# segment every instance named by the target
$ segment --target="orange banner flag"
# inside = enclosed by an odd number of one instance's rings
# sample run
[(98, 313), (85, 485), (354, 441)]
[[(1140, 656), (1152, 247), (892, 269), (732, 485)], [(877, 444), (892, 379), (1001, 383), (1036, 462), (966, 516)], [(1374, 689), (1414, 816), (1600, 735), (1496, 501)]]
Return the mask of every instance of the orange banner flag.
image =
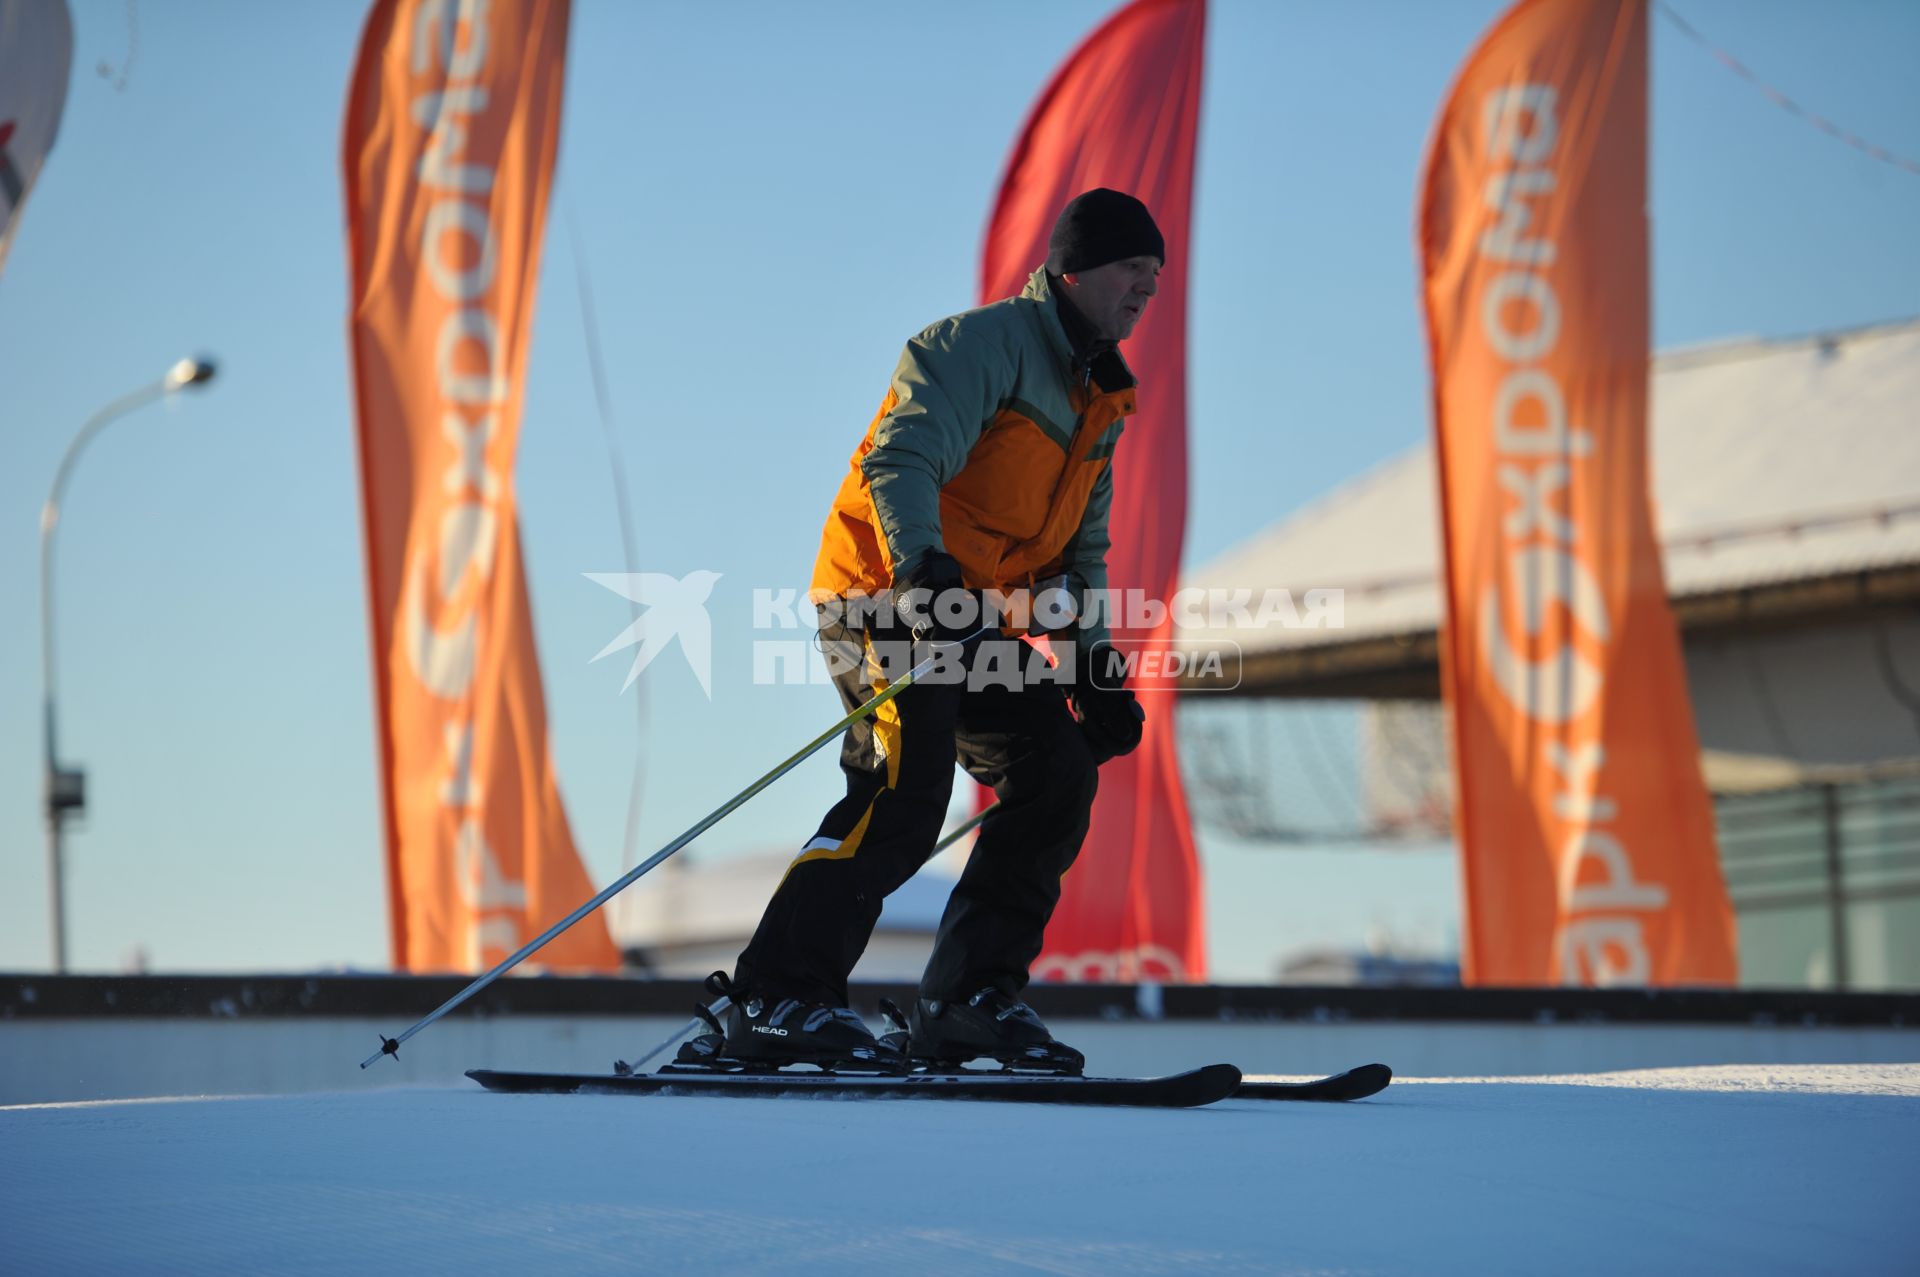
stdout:
[(1443, 684), (1451, 712), (1465, 906), (1463, 977), (1470, 984), (1674, 985), (1731, 983), (1736, 975), (1733, 917), (1723, 882), (1674, 618), (1669, 608), (1650, 504), (1646, 421), (1648, 379), (1647, 32), (1644, 0), (1522, 0), (1498, 22), (1466, 64), (1443, 110), (1428, 154), (1418, 228), (1432, 365), (1445, 553)]
[[(567, 0), (376, 0), (366, 24), (348, 101), (344, 154), (359, 445), (383, 788), (393, 966), (402, 970), (472, 970), (493, 966), (595, 893), (574, 845), (555, 779), (518, 534), (513, 478), (531, 316), (560, 118), (569, 10)], [(548, 969), (615, 970), (620, 959), (598, 914), (559, 937), (538, 955)]]

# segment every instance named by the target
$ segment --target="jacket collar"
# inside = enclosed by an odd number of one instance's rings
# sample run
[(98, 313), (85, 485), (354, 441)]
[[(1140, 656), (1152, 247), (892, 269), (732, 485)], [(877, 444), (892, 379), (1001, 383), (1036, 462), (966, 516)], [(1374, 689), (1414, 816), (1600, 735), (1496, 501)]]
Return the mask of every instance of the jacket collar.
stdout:
[(1097, 337), (1089, 324), (1064, 294), (1055, 288), (1053, 278), (1044, 266), (1034, 270), (1021, 296), (1041, 303), (1044, 315), (1043, 326), (1057, 354), (1068, 368), (1071, 381), (1076, 384), (1084, 382), (1090, 374), (1103, 393), (1135, 386), (1136, 382), (1115, 342)]

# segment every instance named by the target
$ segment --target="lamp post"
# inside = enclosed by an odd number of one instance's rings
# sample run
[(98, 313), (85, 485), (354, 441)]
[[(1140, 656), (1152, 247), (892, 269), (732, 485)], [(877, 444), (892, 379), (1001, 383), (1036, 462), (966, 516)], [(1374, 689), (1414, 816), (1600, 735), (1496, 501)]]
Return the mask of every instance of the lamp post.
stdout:
[(85, 779), (83, 770), (61, 766), (58, 760), (55, 703), (54, 619), (52, 577), (54, 535), (59, 522), (61, 498), (72, 469), (87, 444), (107, 424), (145, 404), (166, 397), (186, 387), (205, 384), (215, 376), (215, 365), (207, 359), (181, 359), (161, 379), (110, 402), (85, 422), (68, 447), (56, 473), (41, 519), (40, 593), (41, 597), (43, 708), (45, 744), (45, 809), (47, 818), (52, 968), (57, 975), (66, 971), (63, 845), (64, 827), (69, 817), (85, 809)]

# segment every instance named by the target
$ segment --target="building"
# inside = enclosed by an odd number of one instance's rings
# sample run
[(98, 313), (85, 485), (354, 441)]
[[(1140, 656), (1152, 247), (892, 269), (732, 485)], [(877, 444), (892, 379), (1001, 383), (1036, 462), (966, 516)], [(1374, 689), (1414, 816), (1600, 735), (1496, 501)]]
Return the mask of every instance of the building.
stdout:
[[(1716, 798), (1724, 863), (1741, 921), (1743, 979), (1753, 983), (1876, 988), (1920, 986), (1920, 319), (1789, 340), (1739, 341), (1661, 354), (1653, 361), (1650, 410), (1654, 502), (1672, 606), (1680, 629), (1708, 784)], [(1225, 627), (1184, 633), (1188, 649), (1221, 654), (1220, 676), (1189, 684), (1231, 689), (1189, 699), (1196, 738), (1188, 754), (1197, 807), (1249, 834), (1370, 839), (1443, 836), (1449, 829), (1448, 777), (1437, 658), (1441, 615), (1439, 528), (1433, 450), (1428, 442), (1352, 481), (1184, 579), (1187, 589), (1343, 589), (1342, 629)], [(1278, 744), (1291, 738), (1319, 768), (1347, 768), (1353, 801), (1341, 812), (1316, 811), (1306, 794), (1275, 794)], [(1208, 720), (1231, 718), (1222, 698), (1234, 698), (1244, 722), (1210, 736)]]

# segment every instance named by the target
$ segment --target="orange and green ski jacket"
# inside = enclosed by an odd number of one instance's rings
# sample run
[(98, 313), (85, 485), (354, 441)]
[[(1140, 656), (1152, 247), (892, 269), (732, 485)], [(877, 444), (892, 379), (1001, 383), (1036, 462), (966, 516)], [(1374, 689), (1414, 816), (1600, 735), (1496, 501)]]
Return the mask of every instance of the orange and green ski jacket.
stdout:
[[(1065, 572), (1083, 592), (1106, 590), (1112, 458), (1126, 418), (1135, 408), (1135, 381), (1116, 351), (1076, 378), (1071, 347), (1045, 267), (1035, 271), (1021, 295), (939, 321), (908, 341), (878, 413), (855, 451), (826, 522), (810, 592), (816, 602), (888, 589), (896, 565), (936, 550), (953, 555), (969, 588), (1016, 591)], [(1077, 640), (1088, 647), (1106, 636), (1104, 620), (1082, 626)]]

